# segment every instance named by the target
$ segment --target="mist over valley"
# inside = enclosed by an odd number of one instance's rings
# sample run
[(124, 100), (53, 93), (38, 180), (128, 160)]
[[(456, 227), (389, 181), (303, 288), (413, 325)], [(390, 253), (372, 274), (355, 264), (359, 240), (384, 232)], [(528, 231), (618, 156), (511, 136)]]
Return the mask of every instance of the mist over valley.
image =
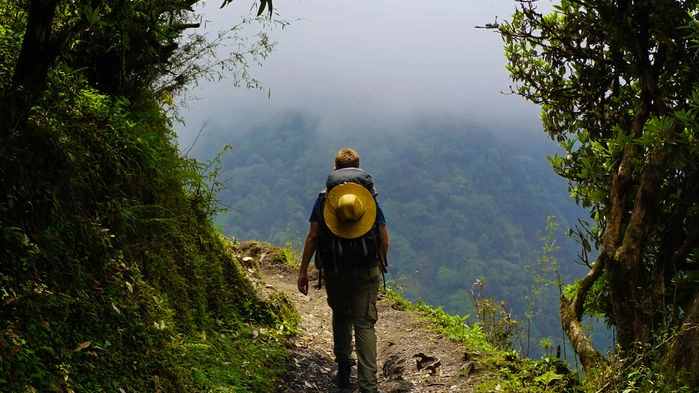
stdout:
[(560, 150), (542, 131), (523, 129), (494, 129), (472, 122), (445, 117), (429, 116), (375, 124), (360, 118), (328, 130), (320, 118), (308, 113), (290, 111), (282, 114), (224, 126), (204, 127), (194, 146), (181, 146), (195, 152), (199, 159), (210, 160), (228, 144), (232, 148), (222, 156), (216, 180), (223, 184), (217, 198), (227, 210), (215, 218), (225, 235), (240, 240), (262, 240), (300, 252), (307, 228), (311, 206), (332, 166), (332, 159), (339, 148), (352, 147), (361, 154), (363, 168), (373, 174), (379, 193), (379, 201), (386, 215), (391, 239), (389, 284), (400, 289), (411, 301), (422, 301), (462, 316), (470, 315), (468, 322), (476, 322), (472, 301), (475, 281), (485, 279), (485, 296), (506, 301), (508, 309), (521, 319), (526, 311), (535, 314), (532, 348), (542, 336), (561, 340), (557, 307), (558, 291), (554, 286), (536, 298), (533, 293), (540, 255), (546, 234), (548, 217), (559, 226), (554, 234), (556, 250), (551, 257), (558, 261), (563, 279), (567, 285), (584, 270), (576, 261), (579, 246), (564, 233), (586, 214), (569, 197), (566, 183), (553, 172), (546, 158)]

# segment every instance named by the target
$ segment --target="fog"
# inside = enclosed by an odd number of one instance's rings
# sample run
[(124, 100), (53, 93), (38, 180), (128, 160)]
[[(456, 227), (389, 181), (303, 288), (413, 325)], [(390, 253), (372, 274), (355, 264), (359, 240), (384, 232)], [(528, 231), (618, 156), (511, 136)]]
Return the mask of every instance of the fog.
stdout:
[[(357, 118), (375, 124), (399, 124), (421, 116), (446, 117), (484, 124), (494, 132), (540, 129), (538, 108), (515, 95), (508, 94), (511, 83), (507, 73), (502, 39), (495, 31), (475, 27), (495, 21), (509, 20), (517, 2), (513, 0), (363, 0), (343, 1), (321, 0), (276, 0), (274, 6), (278, 17), (293, 22), (284, 29), (276, 28), (268, 32), (278, 45), (260, 69), (254, 68), (251, 74), (263, 84), (263, 90), (235, 89), (229, 80), (204, 84), (190, 92), (199, 99), (190, 101), (182, 113), (186, 124), (177, 130), (185, 144), (207, 121), (207, 127), (218, 128), (255, 119), (268, 118), (290, 111), (300, 111), (320, 119), (323, 128), (329, 130), (347, 130)], [(250, 8), (252, 1), (238, 0), (222, 9), (218, 0), (202, 9), (208, 21), (203, 29), (211, 34), (237, 22)], [(539, 1), (540, 11), (551, 7), (551, 2)]]

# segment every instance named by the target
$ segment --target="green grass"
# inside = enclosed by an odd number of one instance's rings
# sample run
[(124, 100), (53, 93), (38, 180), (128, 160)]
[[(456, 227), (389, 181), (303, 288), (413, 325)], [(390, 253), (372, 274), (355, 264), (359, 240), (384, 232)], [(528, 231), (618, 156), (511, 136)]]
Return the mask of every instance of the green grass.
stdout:
[(393, 302), (400, 309), (416, 311), (430, 323), (428, 328), (439, 332), (444, 336), (461, 344), (468, 350), (477, 352), (475, 369), (479, 372), (479, 383), (473, 392), (482, 393), (498, 392), (521, 393), (565, 392), (567, 393), (582, 392), (578, 378), (575, 374), (568, 369), (567, 365), (563, 360), (554, 358), (544, 358), (538, 361), (520, 358), (515, 351), (504, 351), (496, 349), (488, 340), (488, 336), (476, 323), (469, 326), (467, 322), (468, 316), (451, 315), (439, 308), (432, 307), (422, 302), (412, 303), (405, 300), (400, 292), (388, 286), (383, 292), (386, 298)]
[(288, 371), (290, 354), (284, 345), (284, 335), (278, 332), (246, 326), (236, 329), (225, 329), (196, 337), (174, 341), (169, 351), (169, 356), (175, 366), (172, 369), (172, 376), (182, 381), (187, 392), (276, 392), (283, 384), (283, 378)]
[(479, 327), (477, 323), (469, 327), (466, 321), (470, 316), (465, 317), (449, 314), (440, 307), (436, 308), (428, 305), (423, 302), (412, 303), (404, 299), (400, 292), (388, 286), (383, 291), (385, 296), (401, 308), (407, 310), (413, 310), (417, 311), (431, 323), (431, 327), (441, 333), (446, 337), (462, 344), (469, 349), (488, 352), (494, 352), (495, 348), (487, 341), (487, 336)]

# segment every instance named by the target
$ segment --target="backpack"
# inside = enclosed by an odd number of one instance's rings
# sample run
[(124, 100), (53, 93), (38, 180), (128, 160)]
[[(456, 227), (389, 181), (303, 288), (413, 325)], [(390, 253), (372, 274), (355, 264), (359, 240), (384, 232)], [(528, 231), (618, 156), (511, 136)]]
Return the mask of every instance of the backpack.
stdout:
[(343, 268), (364, 267), (370, 267), (379, 266), (384, 275), (386, 271), (385, 254), (382, 249), (382, 243), (379, 219), (378, 214), (370, 230), (358, 238), (350, 239), (342, 238), (333, 233), (325, 222), (324, 211), (328, 193), (336, 186), (349, 182), (359, 184), (368, 190), (374, 198), (375, 204), (377, 194), (371, 174), (359, 168), (342, 168), (330, 173), (326, 181), (326, 189), (319, 193), (316, 214), (320, 222), (320, 230), (314, 264), (321, 273), (318, 284), (320, 288), (323, 271), (338, 271)]

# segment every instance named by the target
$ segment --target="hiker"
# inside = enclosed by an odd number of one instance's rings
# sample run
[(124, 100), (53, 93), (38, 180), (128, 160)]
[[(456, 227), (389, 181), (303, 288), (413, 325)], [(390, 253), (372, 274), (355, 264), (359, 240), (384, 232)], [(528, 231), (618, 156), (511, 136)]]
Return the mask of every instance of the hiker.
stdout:
[(352, 335), (353, 329), (357, 361), (357, 382), (361, 393), (373, 393), (382, 392), (377, 385), (377, 348), (375, 326), (378, 317), (376, 305), (379, 286), (385, 267), (386, 255), (389, 244), (387, 228), (383, 213), (375, 198), (376, 194), (371, 175), (359, 168), (360, 156), (352, 149), (340, 149), (334, 160), (334, 170), (328, 177), (325, 190), (317, 198), (309, 220), (310, 228), (305, 241), (297, 284), (299, 292), (308, 295), (309, 284), (307, 271), (311, 258), (315, 253), (315, 266), (321, 265), (320, 270), (326, 286), (327, 301), (332, 311), (332, 320), (335, 360), (339, 368), (332, 374), (336, 385), (341, 388), (349, 387), (351, 369), (355, 362), (352, 357)]

